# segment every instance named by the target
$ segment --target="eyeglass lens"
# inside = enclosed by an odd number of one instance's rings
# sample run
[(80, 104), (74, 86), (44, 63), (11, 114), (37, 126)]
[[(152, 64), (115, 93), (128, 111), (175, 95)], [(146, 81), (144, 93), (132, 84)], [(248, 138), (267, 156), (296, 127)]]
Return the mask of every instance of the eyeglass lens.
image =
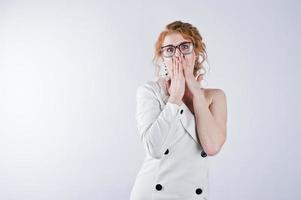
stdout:
[(176, 50), (176, 48), (180, 48), (178, 49), (185, 55), (190, 54), (192, 52), (193, 48), (193, 46), (191, 42), (185, 42), (181, 44), (176, 47), (172, 45), (169, 45), (165, 47), (163, 47), (162, 52), (163, 52), (163, 56), (167, 57), (171, 57), (175, 54)]

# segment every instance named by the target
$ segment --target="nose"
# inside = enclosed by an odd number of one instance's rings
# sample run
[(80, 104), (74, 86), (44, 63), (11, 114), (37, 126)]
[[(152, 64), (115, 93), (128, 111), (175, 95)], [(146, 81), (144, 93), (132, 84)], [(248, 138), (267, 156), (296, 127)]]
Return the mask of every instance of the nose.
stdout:
[(181, 53), (181, 52), (177, 47), (175, 51), (175, 56), (180, 57)]

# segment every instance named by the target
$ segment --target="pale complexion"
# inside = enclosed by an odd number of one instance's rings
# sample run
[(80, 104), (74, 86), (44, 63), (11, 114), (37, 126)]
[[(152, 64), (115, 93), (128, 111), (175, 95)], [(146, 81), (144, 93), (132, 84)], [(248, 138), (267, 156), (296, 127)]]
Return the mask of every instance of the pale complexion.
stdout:
[[(170, 81), (166, 82), (170, 96), (169, 102), (181, 105), (182, 101), (186, 105), (195, 116), (197, 132), (199, 140), (207, 155), (212, 156), (218, 153), (221, 149), (226, 140), (227, 124), (227, 113), (226, 96), (223, 90), (219, 89), (208, 89), (200, 88), (200, 82), (202, 79), (202, 75), (196, 80), (193, 74), (193, 70), (196, 57), (195, 51), (188, 55), (183, 56), (177, 47), (175, 55), (171, 58), (162, 57), (163, 60), (171, 77)], [(179, 33), (173, 33), (166, 36), (162, 45), (163, 46), (171, 44), (175, 46), (185, 41), (190, 41), (183, 38), (183, 36)], [(174, 83), (171, 92), (171, 81), (172, 79)], [(174, 88), (178, 85), (177, 89)], [(183, 87), (185, 90), (183, 93)]]

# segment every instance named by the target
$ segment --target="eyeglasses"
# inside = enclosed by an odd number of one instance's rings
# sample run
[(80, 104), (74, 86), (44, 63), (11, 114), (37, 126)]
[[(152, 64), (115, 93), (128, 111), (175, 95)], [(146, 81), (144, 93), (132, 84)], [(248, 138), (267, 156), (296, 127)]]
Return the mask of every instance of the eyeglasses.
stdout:
[(180, 52), (185, 55), (186, 55), (190, 54), (193, 50), (193, 43), (191, 42), (182, 42), (182, 43), (176, 46), (170, 45), (168, 45), (161, 47), (161, 53), (162, 53), (164, 57), (170, 58), (171, 57), (175, 54), (176, 50), (176, 48), (179, 48)]

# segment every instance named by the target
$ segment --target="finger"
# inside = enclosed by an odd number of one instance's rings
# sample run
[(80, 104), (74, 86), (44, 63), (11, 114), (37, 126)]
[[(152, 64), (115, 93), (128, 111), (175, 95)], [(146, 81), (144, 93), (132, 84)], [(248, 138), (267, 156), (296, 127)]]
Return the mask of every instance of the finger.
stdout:
[(181, 54), (181, 63), (185, 62), (184, 61), (184, 54)]
[(181, 64), (180, 63), (180, 58), (178, 56), (178, 60), (177, 71), (178, 77), (179, 75), (179, 68)]
[(183, 69), (183, 64), (181, 63), (179, 63), (179, 77), (182, 77)]
[(182, 59), (181, 57), (182, 61), (182, 67), (183, 73), (186, 68), (187, 64), (186, 65), (186, 60), (184, 54), (182, 54)]
[(186, 62), (184, 55), (182, 53), (181, 58), (182, 62), (181, 60), (182, 66), (183, 71), (186, 67), (186, 63), (185, 60)]
[(187, 65), (187, 60), (183, 54), (183, 60), (184, 66), (186, 69)]
[(176, 79), (176, 70), (177, 62), (176, 58), (174, 58), (174, 76)]
[(181, 54), (180, 59), (179, 57), (180, 63), (179, 65), (182, 67), (178, 70), (181, 70), (179, 72), (180, 74), (183, 67), (183, 63), (184, 65), (183, 60), (183, 54)]
[(172, 57), (171, 68), (171, 78), (172, 80), (174, 76), (173, 75), (174, 71), (173, 73), (174, 69), (174, 59)]
[(179, 59), (177, 59), (176, 66), (176, 76), (178, 79), (179, 75)]
[(173, 73), (172, 71), (173, 75), (173, 79), (174, 78), (175, 72), (175, 60), (176, 59), (172, 58), (172, 63)]
[(176, 77), (175, 74), (176, 76), (176, 71), (177, 61), (175, 56), (174, 61), (174, 75), (175, 79)]
[(179, 68), (179, 77), (181, 77), (182, 79), (183, 75), (183, 65), (180, 65)]

